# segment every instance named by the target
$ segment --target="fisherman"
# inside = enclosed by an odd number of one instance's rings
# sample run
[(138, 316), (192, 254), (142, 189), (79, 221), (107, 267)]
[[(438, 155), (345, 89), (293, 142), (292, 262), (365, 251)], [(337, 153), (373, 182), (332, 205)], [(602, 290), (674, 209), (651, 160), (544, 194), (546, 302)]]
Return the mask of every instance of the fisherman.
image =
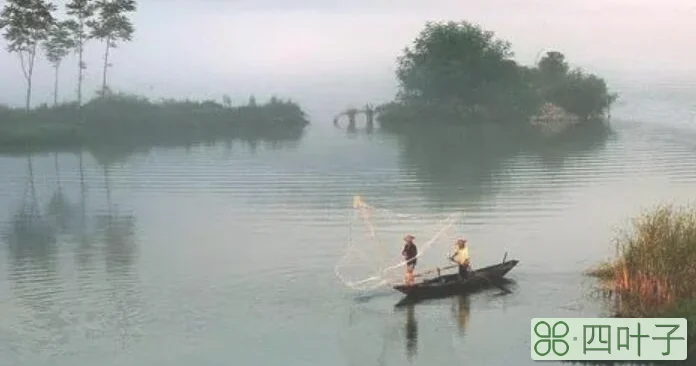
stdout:
[(414, 271), (417, 261), (418, 250), (416, 245), (414, 242), (415, 237), (409, 234), (404, 237), (405, 244), (402, 251), (402, 255), (406, 263), (406, 277), (405, 281), (408, 286), (413, 285), (414, 281)]
[(461, 279), (465, 279), (469, 276), (470, 264), (470, 259), (466, 239), (458, 239), (455, 244), (455, 250), (453, 254), (449, 257), (450, 260), (458, 264), (459, 272), (459, 276)]

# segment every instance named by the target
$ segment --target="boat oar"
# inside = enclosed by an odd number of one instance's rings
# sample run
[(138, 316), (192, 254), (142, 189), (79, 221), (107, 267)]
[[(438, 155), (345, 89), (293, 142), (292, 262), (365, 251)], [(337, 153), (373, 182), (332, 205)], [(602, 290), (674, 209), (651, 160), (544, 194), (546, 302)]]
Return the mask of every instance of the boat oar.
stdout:
[(452, 265), (441, 268), (439, 268), (439, 267), (435, 269), (422, 272), (418, 274), (414, 275), (414, 277), (421, 277), (427, 274), (434, 273), (432, 272), (436, 272), (439, 274), (440, 271), (454, 268), (458, 266), (459, 265)]

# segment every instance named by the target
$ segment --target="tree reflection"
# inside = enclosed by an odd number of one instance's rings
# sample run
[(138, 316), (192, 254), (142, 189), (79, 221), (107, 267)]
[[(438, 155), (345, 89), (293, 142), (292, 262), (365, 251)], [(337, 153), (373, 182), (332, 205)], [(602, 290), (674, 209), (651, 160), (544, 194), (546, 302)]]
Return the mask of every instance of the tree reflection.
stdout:
[(75, 258), (78, 268), (83, 269), (88, 267), (93, 255), (94, 247), (92, 238), (90, 236), (89, 223), (89, 219), (87, 211), (88, 193), (85, 180), (84, 167), (84, 151), (81, 149), (78, 156), (79, 160), (80, 202), (80, 219), (76, 235), (77, 243), (77, 248), (75, 252)]
[(66, 335), (64, 331), (67, 319), (61, 316), (62, 304), (56, 301), (56, 293), (60, 293), (62, 287), (58, 275), (58, 250), (55, 230), (45, 217), (40, 206), (36, 191), (32, 156), (27, 154), (27, 181), (17, 209), (11, 216), (8, 227), (3, 236), (10, 253), (9, 259), (8, 277), (13, 285), (14, 296), (18, 299), (21, 306), (30, 312), (20, 314), (15, 321), (20, 322), (26, 327), (40, 329), (41, 333), (48, 333), (36, 338), (32, 347), (48, 351), (49, 347), (65, 341)]
[(138, 278), (137, 272), (133, 265), (137, 249), (136, 218), (132, 213), (123, 212), (119, 205), (114, 204), (111, 177), (111, 168), (117, 164), (127, 162), (130, 156), (121, 151), (104, 149), (93, 153), (98, 165), (100, 165), (103, 179), (106, 208), (95, 215), (95, 227), (98, 240), (102, 243), (105, 267), (107, 274), (106, 278), (110, 287), (109, 296), (109, 302), (114, 305), (113, 316), (109, 318), (114, 328), (118, 332), (117, 336), (122, 349), (126, 349), (136, 336), (134, 332), (137, 328), (133, 325), (132, 313), (142, 306), (137, 285)]
[(506, 125), (482, 125), (464, 126), (451, 124), (434, 126), (408, 126), (396, 131), (386, 132), (396, 136), (400, 146), (400, 163), (413, 173), (422, 181), (426, 196), (437, 202), (460, 203), (470, 205), (483, 201), (496, 195), (510, 179), (500, 179), (506, 176), (515, 159), (523, 154), (528, 158), (536, 157), (539, 163), (550, 169), (558, 170), (565, 159), (578, 153), (592, 151), (603, 147), (611, 133), (606, 127), (594, 125), (575, 127), (562, 136), (547, 137), (526, 129), (512, 128)]
[(61, 174), (58, 153), (54, 153), (54, 161), (56, 182), (57, 188), (52, 195), (47, 206), (47, 215), (55, 226), (59, 234), (64, 234), (68, 232), (75, 218), (75, 209), (69, 200), (64, 190), (61, 178)]
[(106, 209), (95, 215), (96, 230), (104, 246), (105, 263), (108, 272), (117, 272), (126, 273), (130, 271), (136, 249), (135, 236), (135, 218), (133, 214), (124, 213), (113, 203), (112, 194), (110, 172), (111, 167), (116, 164), (126, 162), (130, 156), (127, 152), (111, 149), (103, 149), (92, 153), (97, 162), (101, 166), (106, 204)]
[[(13, 288), (18, 311), (9, 315), (23, 331), (22, 338), (31, 338), (37, 341), (29, 347), (28, 352), (42, 350), (68, 353), (72, 337), (109, 338), (118, 341), (123, 349), (128, 348), (139, 335), (138, 330), (143, 306), (136, 263), (138, 247), (138, 221), (134, 212), (122, 203), (117, 171), (119, 163), (127, 162), (134, 152), (131, 148), (116, 146), (103, 146), (88, 153), (79, 150), (71, 160), (57, 154), (45, 160), (55, 169), (55, 185), (36, 183), (35, 170), (41, 168), (36, 157), (26, 156), (26, 186), (24, 191), (8, 210), (11, 217), (1, 235), (7, 247), (7, 276)], [(264, 147), (272, 149), (286, 148), (293, 142), (266, 141)], [(60, 273), (69, 273), (74, 267), (78, 276), (61, 278)], [(91, 169), (90, 153), (97, 162), (99, 170)], [(53, 179), (53, 168), (48, 172)], [(103, 188), (102, 192), (93, 191)]]
[(56, 232), (46, 219), (41, 211), (36, 192), (32, 157), (27, 155), (27, 181), (17, 209), (10, 220), (10, 227), (4, 235), (12, 257), (12, 262), (17, 265), (23, 265), (30, 262), (40, 266), (46, 270), (53, 265), (56, 252)]
[(106, 214), (101, 214), (96, 216), (96, 223), (98, 232), (100, 233), (105, 246), (104, 250), (106, 268), (108, 272), (112, 273), (117, 272), (129, 272), (133, 262), (134, 254), (136, 249), (135, 238), (135, 217), (132, 215), (124, 215), (119, 213), (117, 209), (110, 208)]

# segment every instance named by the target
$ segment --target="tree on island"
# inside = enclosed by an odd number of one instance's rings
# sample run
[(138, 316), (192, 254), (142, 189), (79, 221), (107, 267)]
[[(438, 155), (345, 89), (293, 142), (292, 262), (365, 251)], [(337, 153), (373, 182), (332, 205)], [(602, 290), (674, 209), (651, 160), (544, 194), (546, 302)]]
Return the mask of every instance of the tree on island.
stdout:
[(515, 71), (514, 62), (510, 60), (512, 53), (509, 43), (494, 39), (493, 33), (485, 31), (478, 27), (467, 23), (435, 23), (429, 22), (421, 33), (415, 40), (412, 47), (407, 47), (398, 59), (397, 77), (400, 84), (400, 96), (406, 100), (417, 99), (429, 102), (438, 102), (454, 98), (466, 104), (474, 104), (482, 101), (482, 96), (479, 92), (488, 84), (498, 82), (506, 82)]
[(3, 36), (9, 44), (6, 49), (12, 53), (17, 53), (20, 59), (21, 67), (26, 83), (25, 109), (30, 111), (31, 105), (32, 82), (37, 51), (39, 44), (48, 38), (51, 29), (54, 23), (52, 12), (55, 8), (54, 4), (41, 0), (8, 0), (0, 15), (0, 29), (5, 29)]
[(65, 22), (58, 22), (51, 28), (48, 39), (43, 44), (46, 56), (47, 59), (54, 69), (54, 105), (58, 105), (58, 90), (59, 70), (61, 63), (65, 57), (69, 54), (71, 50), (75, 48), (75, 43), (70, 32), (69, 24)]
[(73, 39), (75, 51), (78, 56), (78, 69), (77, 98), (78, 106), (82, 104), (82, 87), (84, 75), (84, 71), (86, 67), (84, 60), (84, 48), (85, 44), (89, 39), (88, 29), (89, 25), (94, 23), (94, 16), (96, 9), (96, 0), (72, 0), (66, 4), (66, 12), (70, 18), (66, 23)]
[[(26, 104), (24, 109), (0, 105), (0, 147), (10, 150), (18, 148), (51, 149), (57, 147), (98, 146), (107, 142), (135, 146), (209, 141), (223, 137), (227, 139), (266, 140), (275, 142), (300, 139), (305, 126), (309, 123), (303, 110), (296, 103), (273, 97), (269, 102), (257, 104), (254, 98), (250, 98), (249, 105), (233, 106), (229, 96), (223, 96), (223, 104), (213, 101), (196, 102), (188, 100), (154, 102), (138, 96), (110, 91), (107, 84), (107, 74), (112, 50), (121, 43), (132, 40), (135, 28), (127, 14), (136, 10), (136, 0), (65, 0), (66, 18), (58, 20), (54, 12), (58, 9), (48, 0), (7, 0), (0, 12), (0, 26), (9, 52), (18, 54), (27, 84)], [(101, 87), (96, 97), (83, 105), (82, 86), (85, 67), (83, 56), (85, 44), (92, 38), (105, 42)], [(31, 108), (32, 81), (37, 52), (41, 50), (54, 71), (53, 108)], [(58, 107), (58, 92), (60, 68), (65, 58), (72, 51), (78, 54), (77, 103)], [(164, 137), (160, 132), (166, 128), (170, 133)]]
[(496, 38), (495, 34), (471, 23), (450, 21), (446, 22), (428, 22), (410, 47), (406, 48), (399, 58), (396, 74), (399, 84), (399, 90), (395, 102), (381, 108), (381, 114), (387, 114), (386, 119), (403, 119), (428, 113), (449, 113), (459, 120), (527, 121), (546, 103), (551, 103), (584, 120), (601, 117), (617, 96), (609, 93), (603, 79), (586, 73), (579, 69), (571, 71), (561, 52), (550, 52), (533, 67), (521, 66), (514, 61), (510, 43)]
[(605, 112), (617, 98), (617, 94), (608, 92), (608, 88), (604, 80), (594, 75), (588, 74), (579, 68), (571, 70), (562, 53), (553, 51), (548, 53), (538, 62), (536, 72), (536, 85), (543, 99), (560, 107), (584, 120), (601, 118)]
[(562, 53), (555, 51), (551, 51), (546, 53), (544, 57), (537, 62), (537, 69), (540, 81), (545, 84), (555, 83), (563, 80), (563, 79), (567, 74), (570, 68)]
[(105, 97), (107, 90), (107, 69), (112, 65), (108, 63), (111, 49), (117, 47), (119, 41), (131, 41), (134, 31), (134, 27), (131, 21), (124, 13), (136, 11), (136, 0), (101, 0), (97, 3), (98, 11), (98, 16), (97, 20), (91, 23), (92, 31), (92, 37), (103, 41), (105, 45), (102, 81), (101, 95)]

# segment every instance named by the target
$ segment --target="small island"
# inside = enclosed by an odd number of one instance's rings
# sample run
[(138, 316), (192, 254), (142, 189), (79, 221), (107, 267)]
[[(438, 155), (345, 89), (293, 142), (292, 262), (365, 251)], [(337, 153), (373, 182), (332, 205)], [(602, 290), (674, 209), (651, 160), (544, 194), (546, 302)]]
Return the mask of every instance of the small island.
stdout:
[(448, 124), (471, 125), (492, 124), (532, 126), (553, 134), (570, 126), (594, 124), (605, 121), (617, 96), (609, 91), (605, 81), (601, 78), (579, 69), (571, 69), (563, 54), (555, 51), (547, 52), (534, 67), (523, 66), (514, 61), (510, 43), (496, 38), (494, 33), (470, 22), (428, 22), (411, 46), (406, 48), (398, 60), (396, 75), (399, 83), (399, 91), (394, 101), (377, 107), (378, 117), (381, 127), (394, 131), (406, 125), (423, 125)]
[[(99, 1), (95, 0), (69, 0), (65, 6), (66, 19), (58, 19), (56, 6), (45, 0), (30, 1), (8, 0), (0, 13), (0, 29), (7, 44), (7, 51), (16, 55), (26, 83), (25, 108), (16, 108), (0, 105), (0, 147), (4, 150), (34, 150), (69, 149), (107, 144), (137, 146), (151, 146), (163, 144), (186, 144), (223, 138), (232, 139), (280, 141), (299, 139), (309, 122), (304, 112), (296, 102), (273, 97), (267, 102), (257, 104), (253, 95), (245, 105), (233, 106), (229, 97), (224, 95), (221, 103), (214, 101), (184, 101), (166, 100), (154, 102), (140, 96), (114, 92), (108, 85), (109, 56), (115, 52), (119, 43), (132, 40), (135, 29), (128, 15), (136, 10), (136, 0)], [(100, 42), (104, 48), (101, 69), (101, 86), (93, 99), (85, 101), (83, 90), (85, 69), (84, 48), (89, 41)], [(53, 104), (32, 107), (32, 85), (37, 59), (43, 55), (54, 70)], [(59, 104), (59, 79), (61, 68), (68, 55), (76, 54), (75, 67), (78, 71), (75, 101)]]
[(92, 147), (106, 144), (136, 146), (172, 145), (228, 139), (279, 141), (300, 139), (308, 122), (302, 109), (295, 103), (274, 98), (263, 104), (256, 104), (253, 96), (247, 105), (239, 106), (225, 105), (212, 101), (199, 102), (191, 101), (168, 101), (154, 102), (142, 97), (120, 94), (110, 94), (103, 97), (97, 97), (80, 106), (75, 103), (40, 107), (27, 111), (23, 109), (0, 108), (0, 145), (3, 149), (16, 150), (28, 147), (32, 150), (45, 150), (81, 147)]

